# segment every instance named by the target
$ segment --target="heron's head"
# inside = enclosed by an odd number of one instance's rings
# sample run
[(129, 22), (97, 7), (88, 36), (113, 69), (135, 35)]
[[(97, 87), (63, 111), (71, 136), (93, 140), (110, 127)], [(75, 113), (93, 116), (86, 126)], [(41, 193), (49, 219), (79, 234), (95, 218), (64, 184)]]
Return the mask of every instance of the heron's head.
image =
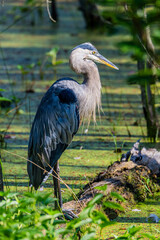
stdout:
[[(76, 70), (74, 66), (75, 64), (76, 66), (78, 62), (79, 66), (80, 64), (84, 64), (85, 66), (85, 61), (92, 61), (96, 63), (100, 63), (108, 66), (117, 70), (119, 70), (114, 64), (100, 54), (94, 46), (90, 43), (83, 43), (74, 48), (71, 53), (70, 60), (71, 66), (72, 66), (74, 70)], [(81, 67), (82, 69), (82, 66)]]

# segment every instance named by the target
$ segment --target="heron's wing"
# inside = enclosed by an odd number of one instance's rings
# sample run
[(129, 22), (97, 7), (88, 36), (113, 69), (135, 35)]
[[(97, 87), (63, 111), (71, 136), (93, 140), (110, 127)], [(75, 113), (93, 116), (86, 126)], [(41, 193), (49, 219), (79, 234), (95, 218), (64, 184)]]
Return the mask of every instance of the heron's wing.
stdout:
[[(28, 162), (28, 173), (32, 184), (36, 189), (40, 184), (45, 176), (45, 172), (40, 168), (46, 169), (46, 170), (50, 169), (49, 166), (53, 167), (63, 152), (66, 148), (71, 142), (74, 135), (77, 131), (79, 126), (79, 119), (77, 99), (73, 91), (69, 89), (62, 89), (57, 93), (53, 87), (45, 94), (40, 104), (33, 123), (30, 135), (29, 143), (28, 148), (28, 157), (34, 164)], [(40, 166), (42, 168), (37, 167), (36, 165)]]

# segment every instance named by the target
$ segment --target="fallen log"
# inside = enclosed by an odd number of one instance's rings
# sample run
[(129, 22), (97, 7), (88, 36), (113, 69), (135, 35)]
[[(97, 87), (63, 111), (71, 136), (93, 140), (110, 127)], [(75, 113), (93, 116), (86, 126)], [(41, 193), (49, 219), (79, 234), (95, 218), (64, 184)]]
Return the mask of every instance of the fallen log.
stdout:
[[(73, 211), (78, 215), (82, 209), (95, 195), (101, 191), (96, 189), (96, 187), (101, 186), (107, 185), (107, 189), (103, 192), (104, 196), (103, 201), (107, 200), (113, 201), (113, 200), (110, 194), (112, 191), (119, 193), (126, 201), (124, 205), (133, 204), (138, 201), (144, 201), (149, 195), (153, 195), (160, 190), (159, 180), (160, 174), (160, 153), (155, 149), (150, 149), (142, 148), (142, 150), (139, 150), (139, 146), (140, 140), (138, 140), (133, 146), (131, 150), (124, 154), (122, 154), (121, 161), (116, 161), (105, 170), (99, 173), (94, 179), (84, 186), (83, 190), (78, 193), (78, 201), (71, 201), (64, 204), (64, 208)], [(111, 209), (103, 209), (111, 220), (118, 215), (119, 211)], [(117, 201), (121, 203), (118, 199)]]
[(131, 150), (125, 154), (122, 154), (121, 161), (128, 161), (129, 157), (131, 162), (132, 161), (139, 165), (147, 166), (151, 171), (153, 175), (156, 174), (154, 175), (160, 176), (160, 152), (153, 148), (148, 149), (148, 150), (144, 147), (141, 149), (139, 149), (140, 140), (138, 140), (133, 146)]

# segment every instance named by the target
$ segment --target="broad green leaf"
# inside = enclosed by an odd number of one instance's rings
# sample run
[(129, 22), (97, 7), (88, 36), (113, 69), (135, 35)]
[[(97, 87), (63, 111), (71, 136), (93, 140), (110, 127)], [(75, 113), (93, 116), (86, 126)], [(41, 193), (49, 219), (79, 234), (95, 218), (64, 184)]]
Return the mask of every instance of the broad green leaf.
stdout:
[(143, 236), (146, 238), (153, 240), (158, 239), (156, 238), (151, 234), (147, 233), (142, 233), (142, 237)]
[(103, 203), (104, 206), (108, 208), (115, 209), (122, 211), (124, 211), (124, 209), (120, 204), (112, 202), (107, 201)]
[(7, 98), (3, 97), (0, 97), (0, 101), (6, 101), (11, 102), (11, 100)]
[(81, 239), (82, 240), (94, 240), (96, 235), (96, 233), (94, 232), (90, 233), (88, 233), (84, 235)]
[(88, 206), (90, 206), (100, 202), (100, 201), (103, 197), (105, 195), (101, 194), (97, 194), (88, 204)]
[(134, 226), (129, 227), (127, 230), (130, 235), (130, 236), (134, 236), (136, 233), (140, 231), (142, 227), (137, 227), (133, 225)]
[(78, 228), (82, 226), (92, 222), (92, 219), (90, 218), (86, 218), (88, 219), (82, 220), (78, 222), (74, 225), (74, 228)]
[[(60, 219), (56, 220), (55, 219), (53, 225), (65, 224), (66, 222), (66, 220)], [(60, 216), (60, 215), (59, 214), (59, 216)], [(54, 215), (54, 217), (55, 217), (55, 216)]]
[(71, 230), (66, 228), (62, 228), (57, 230), (56, 231), (55, 233), (58, 237), (61, 233), (64, 237), (66, 234), (70, 234), (71, 232)]
[(110, 194), (111, 196), (116, 198), (121, 201), (124, 202), (125, 200), (121, 195), (116, 192), (111, 192)]
[(115, 224), (117, 222), (111, 221), (109, 221), (108, 217), (103, 212), (99, 211), (97, 211), (95, 210), (92, 215), (92, 219), (94, 223), (98, 225), (102, 228), (106, 227), (107, 226)]
[(94, 208), (96, 206), (92, 205), (90, 206), (88, 202), (88, 206), (84, 208), (82, 212), (80, 214), (81, 219), (86, 219), (90, 214)]

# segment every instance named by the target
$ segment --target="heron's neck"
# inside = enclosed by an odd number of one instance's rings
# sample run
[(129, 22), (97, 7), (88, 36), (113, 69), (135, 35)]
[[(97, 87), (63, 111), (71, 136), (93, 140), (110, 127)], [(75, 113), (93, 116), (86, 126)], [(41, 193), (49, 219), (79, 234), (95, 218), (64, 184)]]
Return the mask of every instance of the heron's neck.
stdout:
[(93, 120), (96, 121), (96, 109), (97, 107), (99, 112), (101, 105), (101, 85), (99, 73), (98, 69), (95, 63), (92, 62), (92, 63), (87, 66), (86, 65), (86, 70), (87, 71), (83, 72), (84, 80), (82, 84), (82, 86), (84, 90), (83, 100), (81, 101), (80, 108), (80, 116), (82, 116), (82, 119), (86, 119), (87, 118), (90, 122), (90, 118), (93, 117)]
[(85, 73), (83, 74), (84, 78), (83, 84), (84, 84), (89, 88), (96, 89), (98, 89), (96, 88), (101, 89), (101, 85), (99, 73), (98, 69), (96, 65), (97, 64), (92, 63), (94, 64), (90, 64), (90, 68), (87, 68)]

